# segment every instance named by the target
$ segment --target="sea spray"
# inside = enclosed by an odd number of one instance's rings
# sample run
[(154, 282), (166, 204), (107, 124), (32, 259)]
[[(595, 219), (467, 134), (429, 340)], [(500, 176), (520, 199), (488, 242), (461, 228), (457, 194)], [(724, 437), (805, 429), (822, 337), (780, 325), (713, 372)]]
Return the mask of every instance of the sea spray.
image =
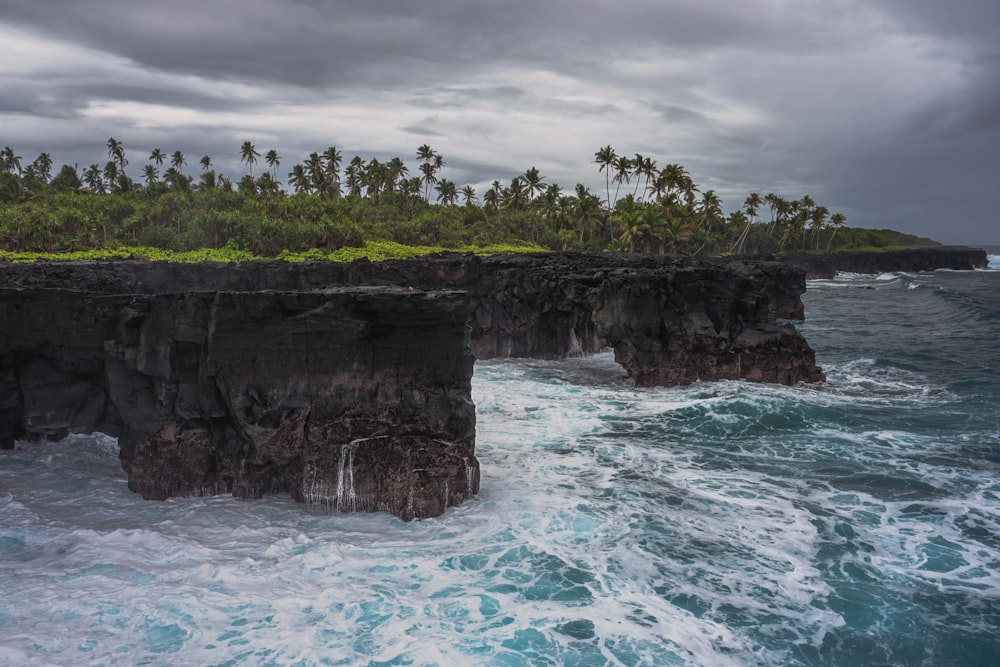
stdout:
[[(130, 492), (108, 440), (81, 436), (56, 443), (24, 443), (0, 456), (0, 582), (6, 598), (0, 613), (0, 664), (527, 664), (734, 665), (993, 664), (1000, 650), (996, 629), (1000, 611), (1000, 420), (1000, 345), (995, 334), (1000, 314), (1000, 271), (847, 277), (810, 283), (804, 331), (829, 377), (827, 384), (791, 387), (734, 382), (700, 383), (687, 388), (635, 389), (609, 353), (564, 361), (507, 360), (478, 363), (473, 383), (482, 484), (479, 496), (436, 519), (405, 523), (385, 514), (313, 512), (281, 495), (246, 502), (223, 496), (147, 502)], [(351, 444), (333, 479), (315, 493), (335, 503), (350, 504)]]

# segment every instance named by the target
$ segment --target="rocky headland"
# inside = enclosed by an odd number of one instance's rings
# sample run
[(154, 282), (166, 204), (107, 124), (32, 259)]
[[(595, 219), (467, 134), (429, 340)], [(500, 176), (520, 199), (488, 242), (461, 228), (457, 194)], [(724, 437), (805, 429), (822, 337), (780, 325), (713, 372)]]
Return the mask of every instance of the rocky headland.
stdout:
[(703, 380), (734, 379), (790, 384), (823, 380), (811, 348), (786, 320), (801, 319), (805, 272), (782, 262), (557, 253), (483, 258), (456, 255), (372, 264), (255, 262), (236, 265), (141, 262), (48, 263), (0, 266), (0, 447), (12, 447), (15, 438), (48, 437), (98, 430), (118, 436), (130, 487), (147, 498), (223, 493), (252, 498), (271, 492), (289, 492), (295, 499), (344, 511), (381, 509), (406, 519), (434, 516), (478, 492), (479, 478), (471, 387), (474, 358), (567, 356), (610, 348), (636, 385), (677, 385)]
[(877, 274), (895, 272), (915, 272), (941, 270), (969, 270), (986, 267), (989, 263), (985, 249), (956, 246), (940, 246), (938, 247), (917, 248), (880, 252), (841, 252), (829, 254), (796, 254), (777, 257), (763, 257), (759, 259), (782, 261), (805, 271), (808, 279), (829, 279), (840, 273)]

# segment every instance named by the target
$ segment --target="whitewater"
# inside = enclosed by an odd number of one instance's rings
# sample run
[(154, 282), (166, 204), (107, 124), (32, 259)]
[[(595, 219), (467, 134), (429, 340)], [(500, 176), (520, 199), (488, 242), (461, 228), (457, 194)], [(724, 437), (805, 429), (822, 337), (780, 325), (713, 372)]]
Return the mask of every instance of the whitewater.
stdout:
[(278, 495), (253, 502), (221, 497), (145, 501), (128, 491), (113, 438), (76, 435), (61, 442), (25, 442), (0, 457), (0, 665), (927, 665), (1000, 665), (1000, 270), (993, 256), (990, 270), (841, 277), (809, 283), (803, 332), (828, 376), (827, 384), (791, 387), (737, 382), (700, 383), (684, 388), (635, 389), (609, 353), (561, 361), (506, 360), (477, 363), (473, 385), (483, 486), (478, 497), (436, 519), (406, 523), (387, 515), (322, 513)]

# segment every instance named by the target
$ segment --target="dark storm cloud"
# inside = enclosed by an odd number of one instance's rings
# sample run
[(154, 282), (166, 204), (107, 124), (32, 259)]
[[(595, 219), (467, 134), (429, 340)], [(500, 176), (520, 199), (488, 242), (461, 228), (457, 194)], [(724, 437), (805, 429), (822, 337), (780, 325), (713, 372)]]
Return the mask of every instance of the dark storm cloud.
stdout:
[(875, 140), (833, 150), (835, 169), (828, 173), (829, 181), (842, 193), (843, 202), (865, 217), (866, 225), (899, 228), (948, 242), (994, 243), (1000, 236), (1000, 222), (992, 208), (1000, 172), (996, 156), (1000, 148), (1000, 44), (995, 37), (1000, 26), (1000, 2), (972, 0), (945, 4), (926, 0), (880, 0), (894, 22), (915, 35), (944, 40), (961, 70), (961, 84), (908, 114), (900, 123)]
[[(168, 4), (120, 0), (1, 0), (0, 26), (21, 45), (0, 67), (0, 143), (24, 146), (21, 152), (52, 151), (58, 160), (93, 162), (110, 134), (126, 139), (139, 163), (153, 145), (211, 154), (227, 173), (240, 170), (235, 148), (246, 138), (280, 150), (287, 166), (333, 143), (349, 155), (412, 157), (414, 146), (427, 140), (447, 156), (452, 178), (479, 184), (512, 176), (533, 163), (569, 190), (577, 180), (599, 190), (604, 182), (591, 163), (594, 150), (611, 142), (621, 153), (651, 155), (661, 163), (680, 161), (704, 187), (717, 188), (731, 210), (751, 188), (796, 197), (806, 193), (849, 216), (849, 224), (897, 227), (949, 241), (1000, 241), (990, 207), (1000, 146), (1000, 60), (995, 35), (1000, 25), (1000, 4), (993, 0), (823, 0), (730, 2), (705, 0), (513, 0), (503, 3), (470, 0), (333, 2), (318, 0), (175, 0)], [(89, 154), (72, 152), (89, 141)]]
[[(743, 46), (781, 51), (820, 47), (815, 35), (783, 29), (789, 8), (762, 11), (760, 3), (649, 2), (611, 3), (588, 0), (512, 0), (504, 3), (458, 0), (415, 3), (408, 0), (351, 2), (244, 0), (176, 0), (170, 3), (138, 3), (131, 0), (82, 1), (78, 0), (6, 0), (3, 21), (117, 55), (152, 68), (215, 77), (298, 84), (304, 86), (356, 83), (379, 85), (438, 79), (443, 72), (475, 71), (485, 63), (512, 62), (559, 69), (602, 68), (613, 58), (640, 59), (649, 48), (664, 49), (687, 53)], [(820, 23), (805, 13), (791, 17), (795, 22)]]

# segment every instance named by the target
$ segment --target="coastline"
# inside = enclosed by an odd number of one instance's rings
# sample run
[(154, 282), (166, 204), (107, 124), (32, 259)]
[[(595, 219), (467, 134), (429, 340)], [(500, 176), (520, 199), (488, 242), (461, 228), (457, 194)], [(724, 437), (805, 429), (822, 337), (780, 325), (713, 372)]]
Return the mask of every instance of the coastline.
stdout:
[(988, 258), (986, 249), (962, 246), (938, 246), (940, 247), (917, 248), (879, 252), (854, 251), (825, 254), (794, 254), (753, 258), (780, 261), (805, 271), (807, 280), (833, 278), (839, 273), (876, 274), (894, 272), (915, 272), (945, 269), (952, 270), (971, 270), (988, 266)]

